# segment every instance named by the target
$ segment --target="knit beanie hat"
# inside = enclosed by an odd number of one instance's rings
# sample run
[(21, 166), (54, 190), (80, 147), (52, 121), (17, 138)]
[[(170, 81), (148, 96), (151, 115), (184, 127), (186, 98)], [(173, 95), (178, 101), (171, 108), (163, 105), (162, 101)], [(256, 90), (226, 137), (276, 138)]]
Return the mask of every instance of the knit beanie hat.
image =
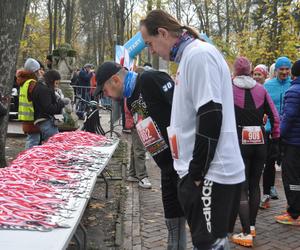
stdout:
[(24, 65), (24, 69), (27, 71), (33, 72), (33, 73), (40, 69), (40, 65), (38, 61), (32, 58), (28, 58), (25, 63)]
[(292, 68), (291, 67), (292, 65), (290, 59), (286, 57), (280, 57), (278, 58), (277, 59), (275, 65), (275, 70), (277, 70), (282, 67)]
[(262, 64), (258, 64), (254, 69), (253, 72), (260, 72), (266, 79), (268, 75), (268, 70), (266, 65)]
[(239, 57), (235, 60), (234, 65), (234, 73), (236, 76), (245, 75), (250, 75), (251, 71), (251, 65), (249, 60), (245, 57)]
[(269, 71), (269, 77), (270, 79), (274, 78), (276, 74), (275, 69), (275, 63), (274, 63), (270, 66)]
[(298, 77), (300, 76), (300, 60), (299, 60), (295, 62), (292, 67), (291, 72), (293, 76)]

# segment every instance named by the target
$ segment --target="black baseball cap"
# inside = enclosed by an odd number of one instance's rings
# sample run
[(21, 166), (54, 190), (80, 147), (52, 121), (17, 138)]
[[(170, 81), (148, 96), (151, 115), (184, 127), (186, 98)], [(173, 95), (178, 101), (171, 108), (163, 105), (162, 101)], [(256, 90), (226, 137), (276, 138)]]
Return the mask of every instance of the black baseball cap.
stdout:
[(111, 61), (106, 61), (108, 62), (105, 62), (101, 65), (99, 67), (96, 72), (96, 75), (97, 87), (94, 93), (94, 96), (97, 96), (102, 92), (104, 83), (115, 74), (121, 70), (122, 68), (123, 67), (119, 64)]

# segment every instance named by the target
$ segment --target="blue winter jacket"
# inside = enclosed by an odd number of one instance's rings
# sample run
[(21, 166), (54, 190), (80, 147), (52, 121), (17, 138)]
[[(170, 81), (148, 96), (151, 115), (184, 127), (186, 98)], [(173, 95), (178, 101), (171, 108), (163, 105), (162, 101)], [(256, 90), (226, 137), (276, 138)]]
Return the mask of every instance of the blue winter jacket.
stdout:
[[(291, 84), (291, 78), (289, 77), (285, 80), (281, 80), (276, 77), (267, 81), (264, 85), (265, 88), (273, 101), (276, 108), (278, 112), (280, 117), (281, 117), (282, 113), (283, 103), (284, 96), (286, 91), (287, 91)], [(269, 120), (268, 120), (265, 127), (266, 132), (270, 133), (271, 131), (271, 126)]]
[(288, 144), (296, 145), (300, 146), (300, 76), (293, 81), (291, 82), (291, 86), (287, 91), (284, 98), (284, 102), (282, 118), (281, 125), (281, 137), (284, 142)]

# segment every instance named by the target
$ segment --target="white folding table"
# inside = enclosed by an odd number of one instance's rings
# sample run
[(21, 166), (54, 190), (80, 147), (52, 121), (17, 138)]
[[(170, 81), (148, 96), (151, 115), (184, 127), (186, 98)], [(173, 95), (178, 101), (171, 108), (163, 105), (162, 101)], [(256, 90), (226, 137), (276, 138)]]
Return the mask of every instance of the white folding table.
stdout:
[[(73, 213), (71, 219), (66, 219), (66, 223), (71, 227), (69, 228), (62, 228), (54, 229), (49, 232), (32, 231), (22, 230), (0, 230), (0, 250), (55, 250), (66, 249), (68, 246), (70, 241), (75, 233), (83, 215), (89, 199), (87, 198), (79, 198), (80, 200), (78, 208)], [(91, 196), (98, 175), (100, 175), (107, 165), (119, 143), (119, 140), (116, 140), (112, 146), (98, 147), (92, 147), (93, 149), (98, 151), (102, 153), (106, 153), (110, 155), (103, 164), (97, 173), (95, 173), (91, 179), (91, 188), (89, 192), (88, 196)], [(87, 146), (87, 150), (89, 149)]]

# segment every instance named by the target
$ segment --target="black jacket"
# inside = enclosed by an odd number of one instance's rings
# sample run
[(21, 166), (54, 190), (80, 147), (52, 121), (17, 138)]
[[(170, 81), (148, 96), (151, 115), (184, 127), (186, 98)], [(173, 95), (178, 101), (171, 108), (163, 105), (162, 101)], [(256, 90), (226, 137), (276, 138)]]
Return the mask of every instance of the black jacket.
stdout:
[(173, 161), (169, 147), (169, 142), (166, 128), (170, 125), (171, 108), (174, 89), (174, 83), (171, 77), (167, 74), (163, 72), (151, 70), (152, 71), (146, 71), (138, 76), (136, 84), (135, 89), (131, 97), (127, 99), (127, 104), (128, 108), (134, 117), (135, 117), (137, 113), (144, 119), (150, 116), (159, 130), (164, 140), (168, 146), (160, 152), (155, 155), (152, 155), (156, 163), (161, 169), (166, 171), (173, 170)]
[(33, 104), (34, 108), (34, 118), (35, 124), (39, 119), (43, 120), (52, 118), (54, 114), (60, 114), (64, 105), (64, 104), (61, 100), (57, 100), (55, 94), (54, 89), (51, 88), (47, 86), (44, 82), (40, 81), (39, 81), (33, 90), (32, 95)]

